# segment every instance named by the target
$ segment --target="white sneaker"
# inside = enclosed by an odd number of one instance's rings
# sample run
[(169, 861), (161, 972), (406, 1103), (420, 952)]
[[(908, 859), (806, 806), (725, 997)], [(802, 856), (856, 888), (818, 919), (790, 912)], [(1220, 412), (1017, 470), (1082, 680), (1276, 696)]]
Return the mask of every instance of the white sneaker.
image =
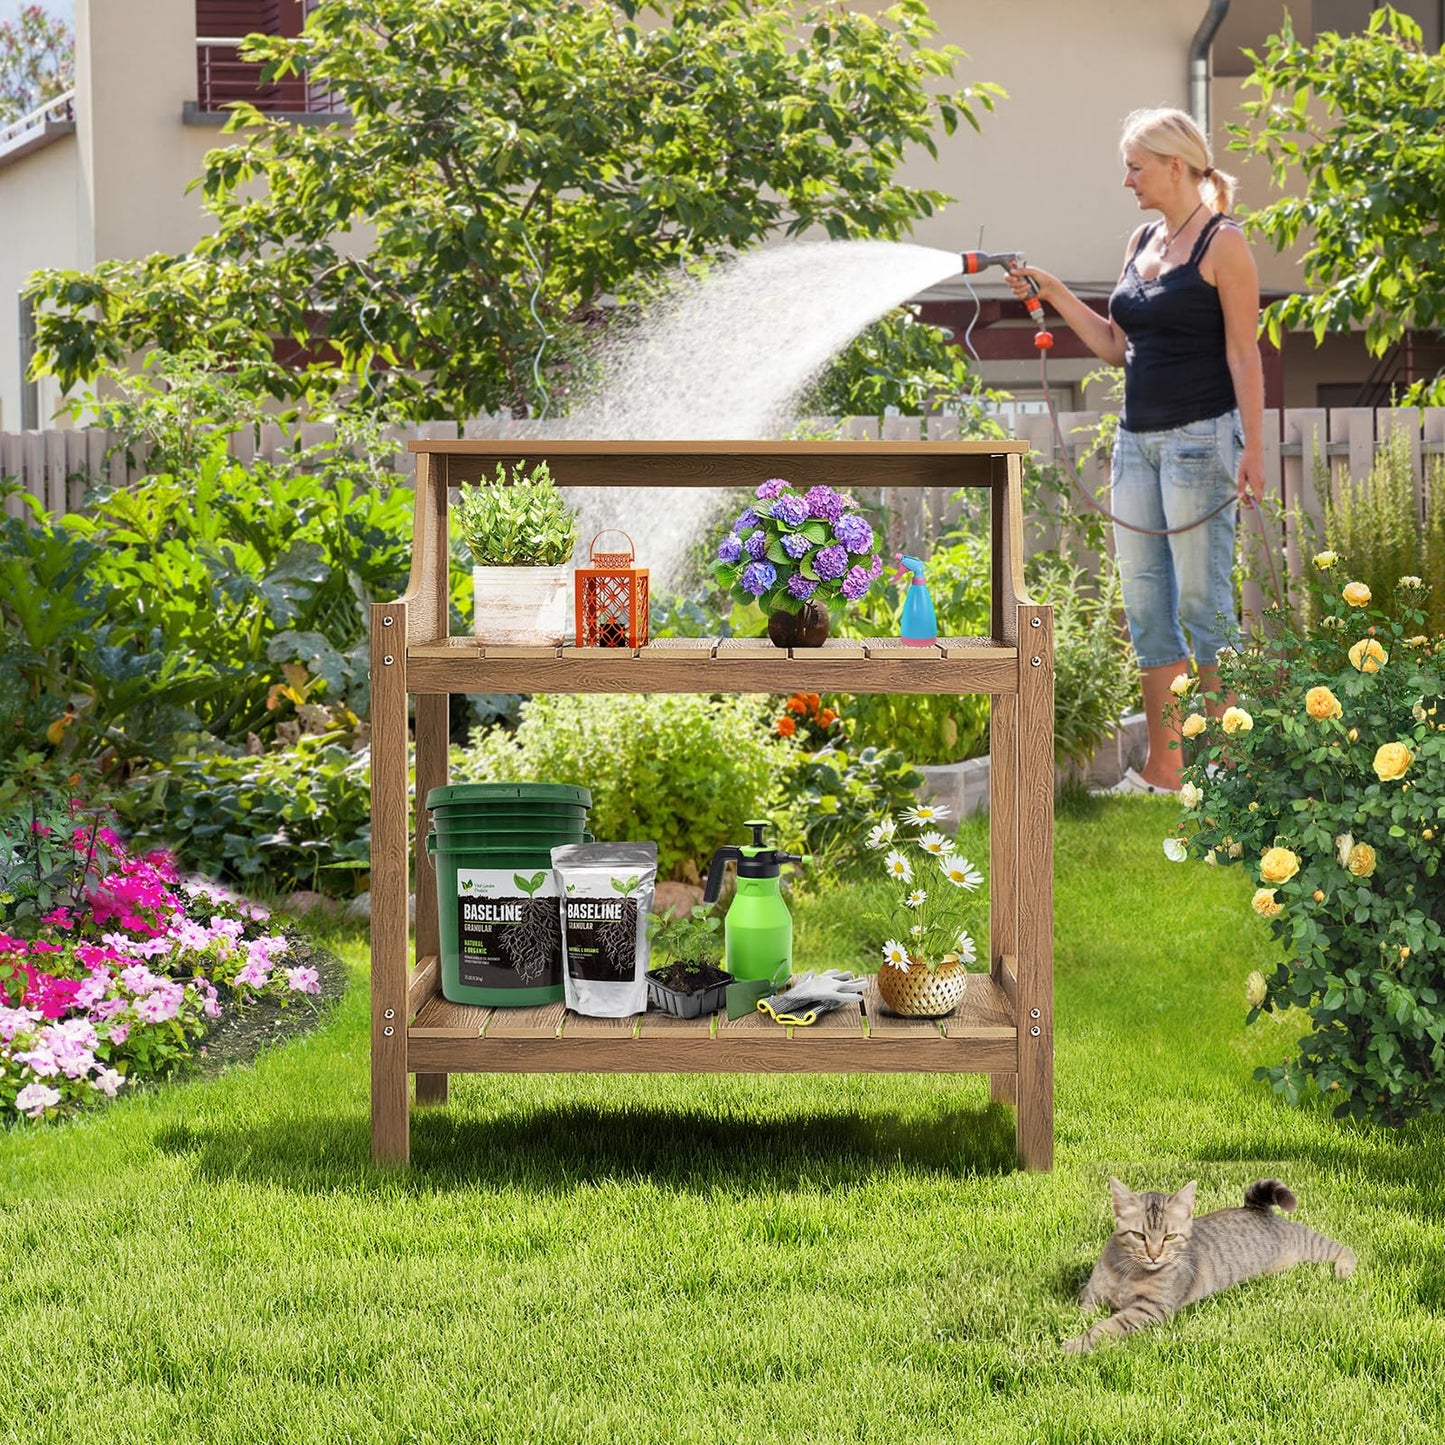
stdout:
[(1091, 791), (1091, 796), (1141, 796), (1145, 795), (1164, 796), (1173, 796), (1175, 791), (1149, 783), (1140, 773), (1130, 766), (1119, 781), (1111, 787)]

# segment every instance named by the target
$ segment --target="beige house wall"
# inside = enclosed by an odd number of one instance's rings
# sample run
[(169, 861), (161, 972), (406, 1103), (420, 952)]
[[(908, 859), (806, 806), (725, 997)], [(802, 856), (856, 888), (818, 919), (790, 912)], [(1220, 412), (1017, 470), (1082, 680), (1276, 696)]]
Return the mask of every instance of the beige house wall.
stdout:
[(83, 169), (83, 201), (88, 207), (91, 252), (83, 262), (187, 249), (208, 230), (199, 193), (185, 194), (188, 183), (201, 173), (204, 153), (221, 141), (216, 129), (183, 125), (183, 104), (196, 99), (195, 0), (76, 0), (78, 127)]
[[(4, 229), (0, 253), (0, 431), (21, 429), (21, 381), (18, 343), (19, 327), (19, 296), (31, 272), (43, 267), (75, 268), (79, 263), (79, 174), (77, 138), (71, 134), (17, 160), (0, 172), (0, 229)], [(48, 379), (40, 382), (38, 416), (44, 426), (59, 401), (58, 389)]]

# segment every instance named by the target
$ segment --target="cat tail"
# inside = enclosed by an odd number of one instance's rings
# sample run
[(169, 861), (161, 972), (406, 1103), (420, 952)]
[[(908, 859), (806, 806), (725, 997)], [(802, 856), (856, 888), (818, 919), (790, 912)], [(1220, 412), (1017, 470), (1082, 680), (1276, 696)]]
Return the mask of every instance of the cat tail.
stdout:
[(1263, 1179), (1255, 1182), (1246, 1188), (1244, 1199), (1244, 1207), (1271, 1213), (1273, 1205), (1285, 1211), (1292, 1211), (1296, 1208), (1297, 1202), (1295, 1195), (1284, 1183), (1276, 1179)]

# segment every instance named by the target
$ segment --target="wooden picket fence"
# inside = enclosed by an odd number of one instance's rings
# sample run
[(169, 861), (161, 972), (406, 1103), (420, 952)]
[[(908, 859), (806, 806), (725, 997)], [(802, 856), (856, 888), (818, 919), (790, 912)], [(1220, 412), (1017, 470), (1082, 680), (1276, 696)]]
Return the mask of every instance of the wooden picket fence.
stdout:
[[(1298, 575), (1303, 553), (1323, 537), (1323, 509), (1316, 476), (1327, 474), (1335, 486), (1346, 474), (1358, 484), (1368, 476), (1378, 452), (1399, 434), (1406, 439), (1415, 477), (1417, 516), (1423, 525), (1429, 458), (1445, 454), (1445, 408), (1387, 409), (1278, 409), (1265, 413), (1265, 464), (1269, 496), (1283, 502), (1282, 512), (1266, 508), (1268, 540), (1253, 526), (1242, 527), (1243, 544), (1255, 575), (1265, 575), (1263, 547), (1287, 559), (1289, 575)], [(0, 433), (0, 477), (13, 477), (52, 516), (83, 509), (91, 481), (117, 486), (133, 481), (141, 471), (106, 430), (90, 429)], [(946, 440), (958, 437), (958, 417), (935, 416), (926, 418), (813, 418), (807, 425), (809, 435), (826, 431), (863, 439)], [(940, 488), (885, 497), (900, 535), (910, 540), (936, 536), (968, 501)], [(331, 438), (331, 428), (313, 424), (292, 437), (275, 425), (231, 435), (230, 453), (242, 462), (283, 459), (292, 446), (310, 447)], [(1057, 419), (1065, 448), (1089, 490), (1099, 496), (1108, 479), (1103, 461), (1089, 454), (1101, 419), (1099, 412), (1066, 412)], [(1012, 419), (1013, 434), (1028, 441), (1041, 464), (1057, 464), (1061, 452), (1048, 415), (1025, 414)], [(439, 422), (391, 431), (394, 470), (404, 474), (413, 469), (405, 442), (418, 437), (449, 438), (459, 434), (456, 424)], [(484, 419), (466, 424), (460, 434), (471, 437), (537, 436), (536, 424)], [(1049, 515), (1029, 518), (1031, 546), (1049, 546), (1055, 532)], [(1245, 609), (1258, 609), (1258, 589), (1246, 588)], [(15, 516), (25, 511), (18, 498), (9, 498), (6, 507)], [(1293, 518), (1305, 517), (1306, 535), (1300, 537)]]

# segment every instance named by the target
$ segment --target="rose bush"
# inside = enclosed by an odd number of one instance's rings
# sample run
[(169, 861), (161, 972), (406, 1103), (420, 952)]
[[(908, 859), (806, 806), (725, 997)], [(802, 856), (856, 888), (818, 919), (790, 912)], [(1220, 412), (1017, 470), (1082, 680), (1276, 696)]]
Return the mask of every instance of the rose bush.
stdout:
[(1401, 577), (1387, 611), (1365, 586), (1346, 578), (1336, 553), (1316, 556), (1308, 625), (1298, 625), (1276, 609), (1267, 614), (1263, 637), (1220, 660), (1222, 718), (1209, 717), (1198, 700), (1186, 696), (1176, 708), (1191, 755), (1184, 774), (1182, 835), (1165, 843), (1170, 858), (1243, 865), (1259, 884), (1250, 905), (1268, 924), (1284, 955), (1270, 977), (1251, 974), (1246, 994), (1251, 1022), (1267, 1011), (1305, 1010), (1314, 1027), (1293, 1055), (1256, 1073), (1293, 1102), (1308, 1079), (1336, 1104), (1336, 1112), (1394, 1124), (1421, 1112), (1445, 1110), (1445, 887), (1439, 870), (1445, 810), (1445, 640), (1423, 634), (1425, 589), (1419, 578)]

